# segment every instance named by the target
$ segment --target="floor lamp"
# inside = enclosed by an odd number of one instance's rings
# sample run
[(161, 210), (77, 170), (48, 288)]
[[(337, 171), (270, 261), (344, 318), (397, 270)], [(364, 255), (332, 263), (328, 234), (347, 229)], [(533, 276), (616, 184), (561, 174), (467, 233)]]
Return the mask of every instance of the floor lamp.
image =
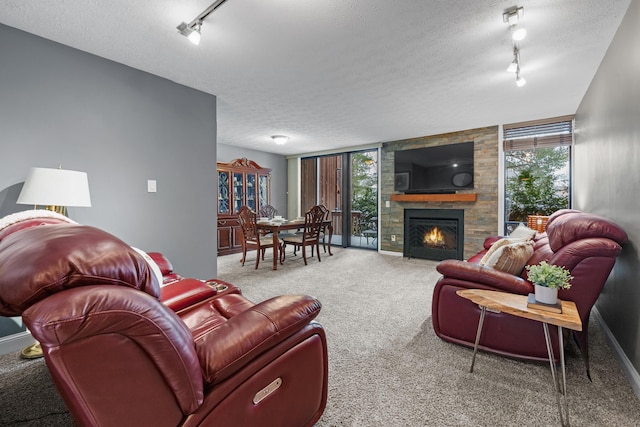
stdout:
[[(67, 216), (67, 207), (91, 207), (87, 173), (62, 169), (40, 168), (33, 167), (29, 172), (16, 203), (34, 205), (34, 209), (41, 205), (48, 210)], [(37, 342), (21, 350), (21, 355), (25, 358), (37, 358), (43, 356), (41, 345)]]

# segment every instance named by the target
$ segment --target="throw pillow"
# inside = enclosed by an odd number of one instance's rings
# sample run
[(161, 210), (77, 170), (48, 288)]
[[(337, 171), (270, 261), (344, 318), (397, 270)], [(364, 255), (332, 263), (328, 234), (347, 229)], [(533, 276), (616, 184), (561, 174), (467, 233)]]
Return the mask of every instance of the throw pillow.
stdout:
[(480, 261), (480, 265), (485, 265), (492, 255), (500, 248), (506, 245), (525, 241), (527, 240), (521, 239), (517, 239), (509, 237), (503, 238), (498, 240), (493, 243), (484, 255)]
[(509, 235), (509, 238), (523, 239), (527, 240), (531, 240), (537, 235), (537, 231), (530, 228), (523, 224), (519, 224), (514, 231)]
[(523, 241), (502, 246), (494, 252), (485, 264), (486, 267), (490, 267), (513, 275), (520, 275), (527, 262), (534, 253), (533, 242), (529, 241)]

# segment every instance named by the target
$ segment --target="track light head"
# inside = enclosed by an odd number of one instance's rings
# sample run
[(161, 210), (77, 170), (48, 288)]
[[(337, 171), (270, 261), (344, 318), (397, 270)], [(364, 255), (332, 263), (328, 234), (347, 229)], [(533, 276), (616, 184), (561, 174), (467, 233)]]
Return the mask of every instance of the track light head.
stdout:
[(200, 21), (196, 23), (195, 28), (193, 28), (191, 33), (189, 34), (188, 38), (193, 44), (198, 45), (199, 45), (201, 37), (201, 30), (202, 22)]
[(188, 38), (194, 45), (199, 45), (201, 36), (201, 29), (203, 22), (203, 20), (207, 17), (213, 12), (220, 6), (228, 0), (216, 0), (212, 4), (189, 23), (182, 22), (177, 28), (180, 34)]
[(177, 28), (180, 34), (188, 38), (194, 45), (199, 45), (201, 34), (201, 26), (203, 22), (199, 21), (194, 24), (190, 25), (184, 22), (177, 26)]
[(526, 37), (527, 33), (526, 29), (524, 28), (518, 28), (518, 29), (512, 32), (512, 37), (514, 41), (520, 41), (524, 39)]

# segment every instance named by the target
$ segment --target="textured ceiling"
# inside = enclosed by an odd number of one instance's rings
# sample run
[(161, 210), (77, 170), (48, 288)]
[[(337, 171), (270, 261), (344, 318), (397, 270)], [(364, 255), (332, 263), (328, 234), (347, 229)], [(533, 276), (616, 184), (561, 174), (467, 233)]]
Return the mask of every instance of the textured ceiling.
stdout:
[[(194, 46), (175, 29), (181, 21), (191, 21), (214, 0), (3, 0), (0, 4), (0, 23), (2, 23), (218, 96), (218, 142), (282, 154), (306, 153), (575, 113), (631, 0), (523, 0), (519, 2), (492, 0), (228, 0), (204, 21), (200, 46)], [(529, 34), (521, 44), (522, 73), (528, 85), (517, 89), (514, 75), (504, 71), (513, 58), (509, 29), (502, 21), (503, 10), (513, 6), (524, 6), (523, 23)], [(287, 134), (291, 139), (285, 146), (276, 146), (269, 137), (275, 134)]]

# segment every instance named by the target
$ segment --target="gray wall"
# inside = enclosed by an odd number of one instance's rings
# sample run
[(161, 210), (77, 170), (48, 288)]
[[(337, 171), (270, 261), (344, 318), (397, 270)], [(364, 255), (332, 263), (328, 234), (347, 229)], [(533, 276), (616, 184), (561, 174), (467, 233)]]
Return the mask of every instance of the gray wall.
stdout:
[[(207, 278), (216, 276), (216, 172), (216, 98), (158, 77), (0, 24), (0, 216), (31, 207), (14, 204), (30, 167), (61, 167), (88, 172), (92, 203), (90, 208), (69, 208), (69, 216), (78, 222), (99, 227), (144, 250), (163, 252), (172, 260), (176, 271), (192, 277)], [(157, 193), (147, 193), (147, 179), (157, 179)]]
[(638, 252), (640, 241), (640, 167), (640, 26), (640, 0), (633, 0), (576, 114), (574, 204), (575, 208), (603, 215), (613, 220), (625, 229), (631, 241), (623, 247), (623, 251), (596, 305), (599, 312), (636, 371), (640, 371), (640, 264)]
[(275, 207), (280, 215), (287, 216), (287, 161), (285, 156), (237, 147), (230, 145), (219, 143), (217, 149), (217, 157), (219, 162), (229, 162), (235, 159), (244, 158), (255, 161), (259, 166), (271, 169), (271, 205)]

